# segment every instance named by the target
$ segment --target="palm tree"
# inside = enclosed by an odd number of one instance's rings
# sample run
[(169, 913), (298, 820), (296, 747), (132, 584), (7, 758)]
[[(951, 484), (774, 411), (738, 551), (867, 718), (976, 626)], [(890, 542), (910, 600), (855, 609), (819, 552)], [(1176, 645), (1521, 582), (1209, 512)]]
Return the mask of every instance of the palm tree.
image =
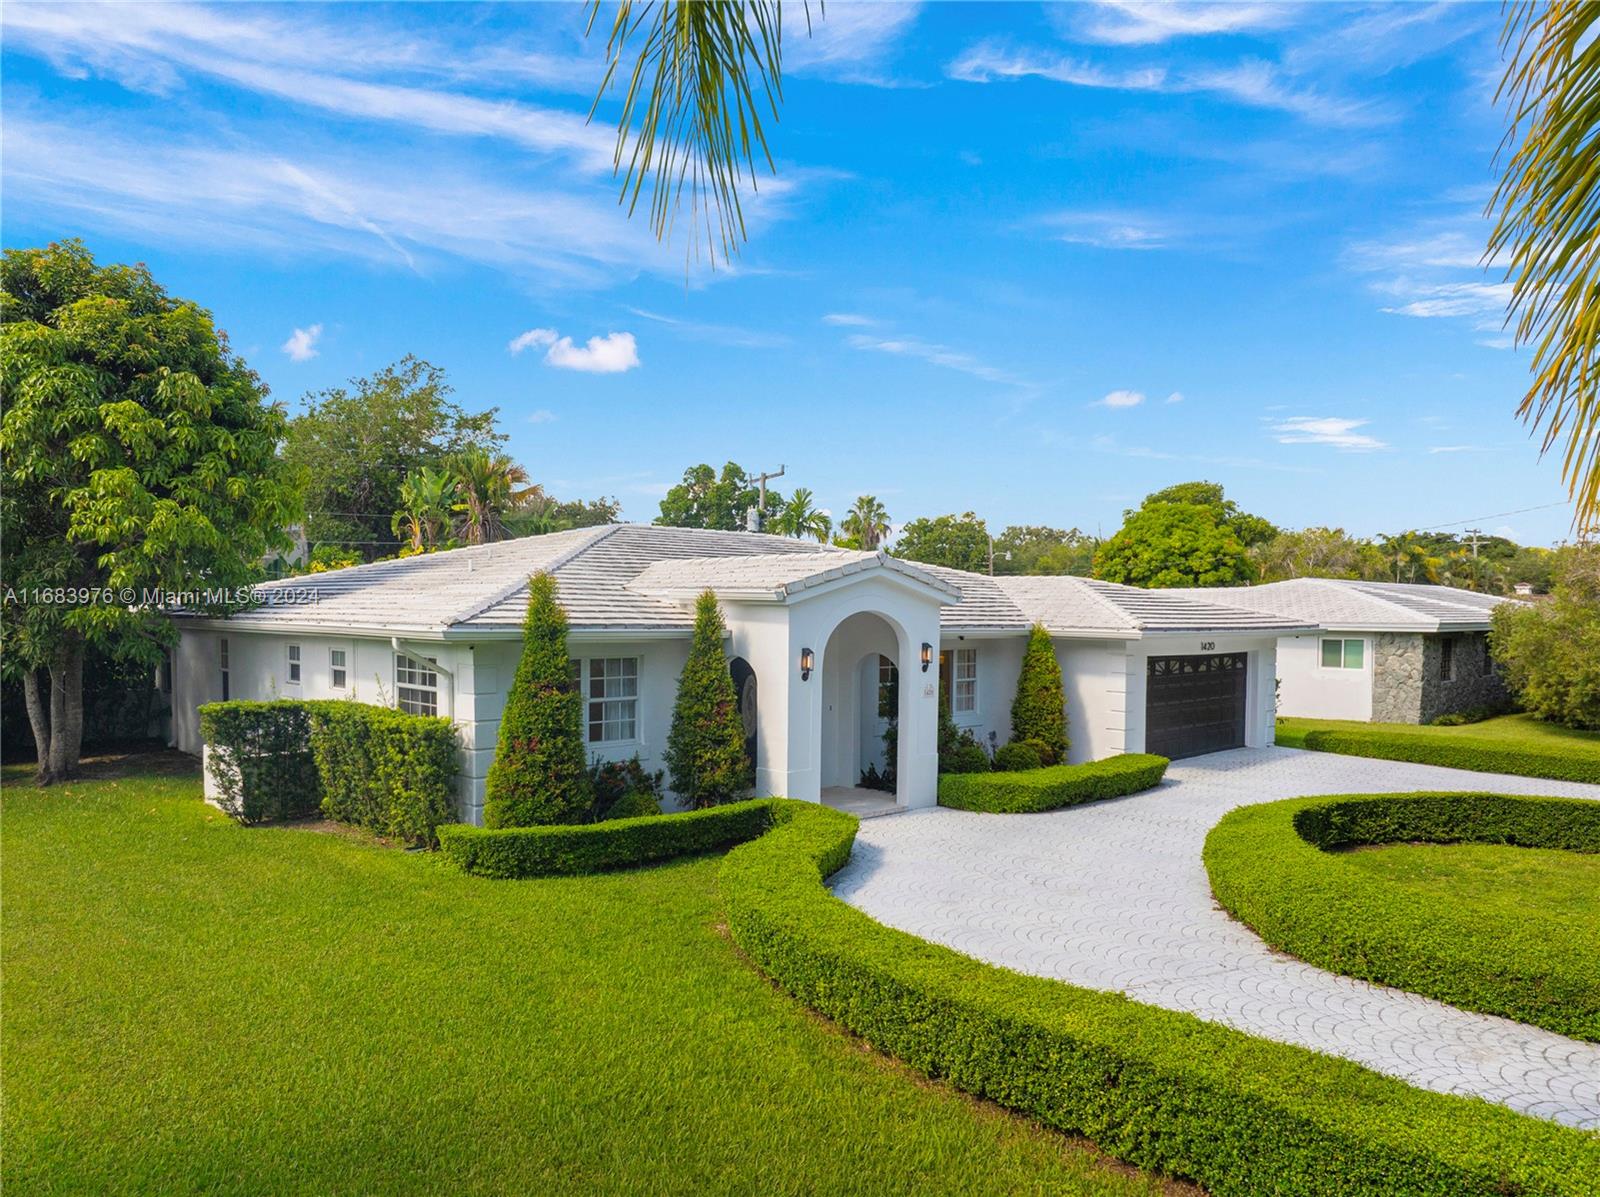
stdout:
[(827, 543), (832, 531), (832, 521), (829, 515), (812, 507), (813, 492), (805, 488), (797, 488), (772, 520), (772, 529), (780, 534), (798, 538), (809, 535), (821, 543)]
[(863, 550), (876, 550), (888, 536), (891, 526), (886, 508), (873, 496), (865, 495), (858, 497), (841, 524), (842, 531), (857, 542)]
[(1388, 536), (1381, 538), (1379, 546), (1387, 562), (1392, 563), (1394, 582), (1419, 582), (1437, 584), (1440, 580), (1440, 570), (1443, 564), (1442, 558), (1430, 555), (1426, 547), (1416, 539), (1412, 533), (1404, 533), (1396, 536)]
[(470, 544), (482, 544), (503, 538), (502, 515), (531, 490), (527, 471), (505, 454), (474, 447), (453, 455), (448, 465), (455, 478), (457, 495), (453, 510), (459, 515), (458, 528), (462, 539)]
[(409, 551), (414, 554), (438, 547), (449, 527), (451, 511), (456, 497), (456, 481), (448, 472), (424, 466), (420, 473), (410, 473), (401, 484), (400, 493), (402, 508), (393, 517), (391, 526), (396, 535), (404, 535)]
[[(619, 172), (628, 159), (621, 192), (633, 214), (648, 177), (651, 182), (650, 220), (658, 239), (669, 235), (681, 200), (687, 195), (692, 226), (691, 253), (703, 228), (709, 254), (729, 256), (746, 236), (740, 194), (746, 175), (752, 192), (757, 186), (757, 151), (770, 172), (774, 167), (762, 122), (763, 107), (776, 119), (781, 98), (782, 6), (780, 0), (747, 0), (741, 3), (711, 3), (700, 0), (619, 0), (607, 45), (608, 64), (594, 107), (610, 86), (628, 44), (643, 35), (635, 61), (626, 69), (627, 81), (618, 122), (614, 167)], [(589, 25), (591, 33), (601, 5), (594, 0)], [(804, 5), (808, 32), (811, 11)]]
[(1542, 434), (1542, 452), (1566, 437), (1561, 473), (1576, 504), (1575, 521), (1581, 531), (1600, 515), (1600, 401), (1597, 397), (1600, 355), (1600, 187), (1595, 183), (1600, 164), (1600, 107), (1595, 100), (1600, 67), (1600, 40), (1595, 35), (1600, 6), (1583, 0), (1520, 1), (1510, 6), (1501, 46), (1510, 53), (1500, 93), (1509, 102), (1512, 120), (1505, 144), (1518, 143), (1489, 207), (1499, 215), (1489, 242), (1489, 259), (1505, 262), (1511, 295), (1507, 321), (1514, 320), (1516, 342), (1534, 345), (1533, 380), (1517, 413)]

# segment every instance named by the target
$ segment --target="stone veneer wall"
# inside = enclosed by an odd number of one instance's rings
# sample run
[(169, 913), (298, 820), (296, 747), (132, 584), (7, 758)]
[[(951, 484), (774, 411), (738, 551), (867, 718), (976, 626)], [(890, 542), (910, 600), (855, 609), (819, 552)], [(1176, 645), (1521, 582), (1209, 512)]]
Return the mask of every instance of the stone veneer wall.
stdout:
[[(1424, 636), (1414, 633), (1378, 633), (1373, 638), (1373, 671), (1372, 722), (1419, 723), (1422, 718), (1425, 670)], [(1437, 670), (1437, 649), (1433, 666)]]
[[(1443, 714), (1504, 706), (1510, 697), (1502, 679), (1490, 666), (1486, 650), (1487, 634), (1480, 632), (1422, 636), (1424, 658), (1421, 721), (1428, 722)], [(1446, 639), (1453, 639), (1453, 679), (1446, 681), (1440, 677), (1442, 642)]]

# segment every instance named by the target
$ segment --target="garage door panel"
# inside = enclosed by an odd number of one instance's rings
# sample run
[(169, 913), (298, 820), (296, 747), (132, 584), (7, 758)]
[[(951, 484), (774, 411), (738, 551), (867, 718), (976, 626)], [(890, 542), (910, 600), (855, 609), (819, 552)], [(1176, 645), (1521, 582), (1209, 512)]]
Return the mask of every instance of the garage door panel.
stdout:
[(1148, 659), (1146, 729), (1146, 751), (1175, 759), (1244, 745), (1247, 654), (1232, 654), (1154, 656)]

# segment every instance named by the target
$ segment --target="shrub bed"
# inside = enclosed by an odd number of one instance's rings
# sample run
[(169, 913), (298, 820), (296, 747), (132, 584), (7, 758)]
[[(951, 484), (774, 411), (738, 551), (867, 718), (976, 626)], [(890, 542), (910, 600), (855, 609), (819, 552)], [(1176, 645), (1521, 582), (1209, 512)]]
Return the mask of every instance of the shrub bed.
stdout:
[(433, 843), (436, 826), (453, 816), (457, 761), (457, 741), (451, 722), (343, 700), (281, 700), (266, 702), (232, 701), (200, 707), (201, 731), (208, 748), (208, 768), (222, 808), (245, 824), (309, 816), (317, 813), (419, 846)]
[(1218, 1197), (1267, 1194), (1568, 1195), (1591, 1193), (1600, 1168), (1600, 1138), (1530, 1118), (1491, 1104), (1423, 1091), (1353, 1064), (1100, 992), (998, 969), (877, 923), (829, 894), (821, 882), (848, 860), (856, 826), (854, 818), (810, 803), (775, 802), (772, 832), (731, 852), (720, 869), (732, 938), (770, 978), (808, 1005), (923, 1073), (1030, 1115), (1049, 1127), (1087, 1137), (1128, 1162), (1197, 1180)]
[(1159, 784), (1169, 763), (1166, 758), (1147, 754), (1125, 754), (1085, 764), (1053, 766), (1022, 771), (943, 775), (938, 779), (938, 804), (964, 810), (996, 813), (1033, 813), (1134, 793)]
[[(1434, 765), (1477, 771), (1600, 784), (1600, 759), (1533, 745), (1504, 745), (1477, 739), (1381, 729), (1361, 730), (1327, 729), (1307, 731), (1289, 745), (1319, 751)], [(1278, 743), (1287, 743), (1281, 735)]]
[(1437, 793), (1294, 799), (1235, 809), (1208, 834), (1203, 856), (1217, 901), (1274, 947), (1331, 971), (1405, 989), (1470, 1009), (1509, 1017), (1577, 1038), (1600, 1042), (1600, 929), (1541, 914), (1509, 896), (1504, 911), (1441, 904), (1433, 892), (1383, 884), (1331, 850), (1366, 844), (1419, 843), (1485, 843), (1600, 853), (1600, 803), (1576, 799), (1534, 798), (1475, 793)]
[(488, 829), (456, 824), (439, 827), (439, 844), (444, 854), (465, 872), (500, 879), (587, 874), (717, 850), (760, 836), (772, 826), (774, 799), (757, 799), (684, 813), (617, 819), (591, 824)]

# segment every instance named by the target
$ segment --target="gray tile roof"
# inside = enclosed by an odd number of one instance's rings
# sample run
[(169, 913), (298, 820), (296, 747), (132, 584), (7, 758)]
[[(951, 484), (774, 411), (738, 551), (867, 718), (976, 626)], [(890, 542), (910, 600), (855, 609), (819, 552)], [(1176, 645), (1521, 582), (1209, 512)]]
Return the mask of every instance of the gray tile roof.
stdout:
[(767, 535), (623, 524), (523, 538), (267, 583), (264, 591), (314, 589), (318, 602), (264, 606), (230, 620), (241, 629), (320, 628), (404, 635), (516, 631), (525, 615), (527, 578), (539, 570), (554, 573), (573, 630), (583, 632), (677, 632), (692, 627), (692, 598), (707, 587), (729, 595), (790, 595), (852, 573), (883, 567), (905, 575), (959, 600), (942, 608), (941, 625), (952, 632), (1022, 632), (1037, 621), (1058, 635), (1137, 636), (1146, 632), (1205, 630), (1285, 630), (1316, 622), (1235, 604), (1195, 591), (1150, 591), (1077, 577), (992, 577)]
[(1254, 586), (1192, 591), (1214, 601), (1280, 615), (1337, 630), (1420, 632), (1479, 630), (1488, 628), (1491, 613), (1497, 604), (1514, 600), (1444, 586), (1331, 579), (1296, 579)]

